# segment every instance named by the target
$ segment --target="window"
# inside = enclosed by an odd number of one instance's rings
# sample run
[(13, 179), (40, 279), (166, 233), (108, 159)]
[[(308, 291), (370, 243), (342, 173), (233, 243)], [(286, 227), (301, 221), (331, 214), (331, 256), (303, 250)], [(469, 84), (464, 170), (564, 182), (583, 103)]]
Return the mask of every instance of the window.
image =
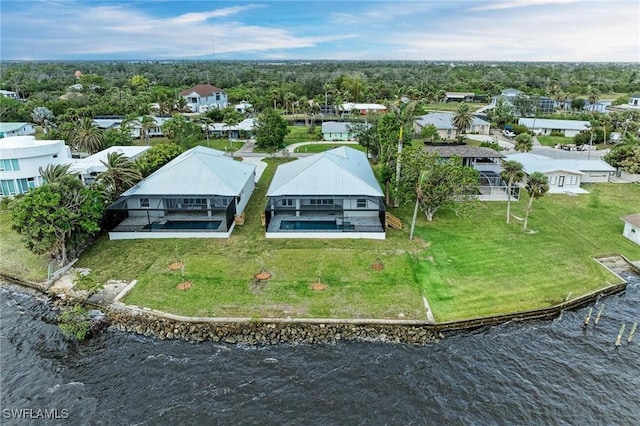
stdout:
[(569, 185), (576, 185), (578, 180), (578, 177), (574, 175), (570, 176), (569, 177)]
[(5, 196), (10, 195), (15, 195), (16, 193), (15, 183), (14, 180), (0, 180), (0, 187), (1, 191), (0, 194)]
[(36, 184), (34, 176), (30, 178), (26, 178), (18, 179), (17, 182), (18, 189), (19, 193), (23, 194), (27, 192), (28, 192), (29, 189), (35, 188)]
[(557, 183), (557, 177), (556, 175), (553, 175), (549, 176), (549, 184), (552, 185), (556, 185)]
[(310, 201), (310, 205), (332, 205), (334, 200), (332, 199), (311, 199)]
[(20, 170), (18, 160), (16, 159), (2, 159), (4, 160), (0, 160), (0, 171), (16, 171)]
[(140, 208), (149, 208), (150, 205), (149, 200), (148, 198), (141, 198), (140, 201)]
[(365, 208), (367, 207), (367, 203), (366, 199), (357, 199), (357, 208)]
[(295, 203), (294, 204), (294, 199), (283, 199), (282, 201), (282, 205), (284, 206), (293, 207)]

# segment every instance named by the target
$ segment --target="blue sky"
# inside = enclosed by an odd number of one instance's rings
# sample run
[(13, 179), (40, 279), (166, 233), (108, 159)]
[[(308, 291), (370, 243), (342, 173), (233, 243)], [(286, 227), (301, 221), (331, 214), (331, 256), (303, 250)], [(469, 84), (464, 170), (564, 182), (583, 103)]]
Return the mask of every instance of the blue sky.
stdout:
[(176, 59), (268, 59), (407, 60), (574, 61), (611, 61), (640, 62), (640, 0), (512, 0), (332, 1), (282, 0), (250, 1), (197, 1), (151, 0), (142, 1), (0, 0), (0, 60)]

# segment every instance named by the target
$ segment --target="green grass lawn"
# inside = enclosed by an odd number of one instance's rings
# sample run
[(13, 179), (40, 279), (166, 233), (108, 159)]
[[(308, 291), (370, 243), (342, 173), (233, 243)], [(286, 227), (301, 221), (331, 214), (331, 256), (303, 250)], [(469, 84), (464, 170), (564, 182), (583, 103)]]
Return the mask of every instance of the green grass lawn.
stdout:
[[(450, 320), (550, 306), (562, 302), (570, 291), (573, 297), (598, 289), (607, 283), (617, 283), (617, 278), (593, 261), (590, 257), (611, 253), (621, 253), (634, 260), (640, 259), (640, 247), (622, 237), (623, 224), (619, 217), (633, 212), (629, 200), (640, 200), (640, 185), (598, 184), (584, 187), (592, 194), (578, 196), (548, 195), (534, 203), (529, 226), (536, 234), (525, 234), (517, 221), (509, 225), (504, 224), (505, 203), (484, 203), (468, 218), (460, 219), (448, 214), (439, 214), (432, 223), (423, 222), (417, 229), (417, 235), (432, 243), (429, 260), (415, 263), (415, 274), (438, 320)], [(527, 195), (513, 206), (513, 213), (522, 217)]]
[(314, 142), (320, 140), (321, 131), (320, 127), (316, 126), (315, 130), (312, 134), (308, 132), (308, 127), (304, 126), (288, 126), (289, 132), (285, 137), (284, 142), (286, 145), (290, 145), (294, 143), (305, 142)]
[(33, 254), (30, 250), (28, 250), (20, 235), (12, 229), (10, 213), (4, 207), (0, 209), (0, 272), (14, 277), (23, 278), (31, 281), (40, 282), (47, 279), (47, 273), (48, 261), (46, 257)]
[(364, 152), (367, 150), (359, 144), (333, 143), (313, 143), (315, 144), (304, 145), (296, 148), (295, 151), (297, 153), (318, 153), (323, 152), (330, 149), (342, 146), (347, 146), (351, 148)]
[(539, 141), (541, 145), (546, 146), (553, 147), (558, 144), (573, 144), (574, 142), (572, 137), (552, 136), (536, 136), (537, 140)]
[[(575, 297), (617, 282), (617, 278), (592, 260), (593, 256), (618, 252), (633, 260), (640, 260), (640, 247), (623, 237), (621, 216), (635, 212), (630, 200), (640, 200), (640, 186), (616, 184), (585, 185), (590, 194), (577, 196), (549, 195), (535, 201), (529, 223), (535, 234), (524, 233), (516, 219), (510, 225), (504, 224), (505, 202), (482, 202), (469, 217), (459, 218), (447, 211), (439, 211), (430, 224), (420, 214), (416, 230), (417, 239), (408, 242), (409, 221), (412, 213), (411, 204), (392, 211), (407, 225), (402, 231), (388, 231), (386, 241), (352, 240), (266, 240), (259, 216), (266, 203), (266, 191), (277, 165), (290, 159), (271, 160), (246, 209), (246, 224), (237, 227), (229, 240), (206, 239), (110, 240), (105, 235), (83, 254), (77, 266), (91, 268), (94, 278), (101, 282), (111, 279), (139, 280), (124, 302), (180, 314), (251, 317), (256, 318), (281, 317), (390, 318), (425, 319), (422, 295), (427, 297), (438, 322), (551, 306), (564, 300), (570, 292)], [(46, 261), (28, 252), (16, 234), (10, 230), (7, 212), (0, 212), (2, 271), (23, 277), (31, 271), (30, 279), (42, 279), (46, 273)], [(185, 279), (193, 282), (193, 288), (185, 292), (175, 289), (182, 280), (180, 271), (170, 272), (167, 266), (178, 258), (185, 262)], [(273, 274), (267, 282), (255, 283), (252, 277), (263, 269)], [(513, 213), (521, 217), (527, 200), (524, 194), (520, 201), (513, 203)], [(318, 278), (329, 287), (324, 291), (312, 291), (310, 287)], [(379, 258), (385, 269), (377, 272), (369, 266)]]
[[(227, 151), (234, 152), (242, 147), (244, 143), (243, 141), (233, 141), (230, 143), (228, 139), (224, 138), (210, 138), (209, 143), (204, 139), (198, 141), (198, 145), (205, 146), (223, 151)], [(175, 143), (173, 141), (165, 137), (155, 137), (150, 139), (150, 145), (153, 146), (159, 144)], [(134, 139), (134, 145), (141, 146), (146, 145), (143, 139)]]
[[(447, 103), (443, 103), (425, 104), (424, 109), (428, 111), (448, 111), (452, 112), (457, 110), (461, 104), (458, 102), (449, 102)], [(470, 105), (472, 112), (484, 106), (488, 106), (488, 103), (466, 103)]]

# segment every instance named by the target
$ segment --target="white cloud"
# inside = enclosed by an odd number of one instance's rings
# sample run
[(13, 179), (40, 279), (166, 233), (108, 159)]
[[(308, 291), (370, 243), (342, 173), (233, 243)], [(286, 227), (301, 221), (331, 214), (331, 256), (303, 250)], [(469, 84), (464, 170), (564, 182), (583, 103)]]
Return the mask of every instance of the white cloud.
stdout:
[(565, 4), (576, 3), (584, 0), (508, 0), (510, 1), (493, 2), (472, 8), (472, 10), (478, 11), (487, 10), (496, 10), (517, 8), (546, 5), (546, 6), (556, 4)]
[(257, 8), (264, 7), (259, 5), (248, 5), (244, 6), (237, 6), (220, 9), (215, 10), (207, 12), (191, 13), (187, 13), (179, 16), (173, 19), (174, 22), (179, 23), (189, 23), (202, 22), (212, 18), (226, 17), (235, 14), (248, 10)]

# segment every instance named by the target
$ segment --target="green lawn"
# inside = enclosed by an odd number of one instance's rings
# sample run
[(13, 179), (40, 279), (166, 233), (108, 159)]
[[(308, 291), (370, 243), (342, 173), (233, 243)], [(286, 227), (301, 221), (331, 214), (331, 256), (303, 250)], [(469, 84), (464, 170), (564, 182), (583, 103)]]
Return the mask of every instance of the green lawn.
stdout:
[(312, 134), (308, 132), (308, 127), (304, 126), (288, 126), (289, 132), (285, 137), (284, 141), (286, 145), (290, 145), (294, 143), (305, 142), (314, 142), (320, 140), (321, 131), (320, 127), (316, 126), (315, 130)]
[(359, 144), (333, 143), (313, 143), (315, 144), (304, 145), (296, 148), (295, 151), (297, 153), (319, 153), (337, 147), (343, 146), (347, 146), (351, 148), (365, 152), (367, 150)]
[(12, 276), (26, 279), (31, 281), (40, 282), (47, 279), (47, 274), (48, 260), (43, 256), (36, 255), (27, 249), (20, 235), (11, 228), (11, 220), (10, 213), (4, 207), (0, 209), (0, 272)]
[[(504, 203), (484, 203), (468, 218), (460, 219), (448, 214), (439, 214), (432, 223), (423, 222), (417, 229), (417, 234), (431, 243), (430, 260), (415, 263), (415, 273), (438, 320), (451, 320), (549, 306), (563, 301), (570, 291), (574, 297), (599, 288), (604, 284), (617, 282), (616, 278), (590, 258), (601, 254), (620, 253), (634, 260), (640, 259), (640, 247), (622, 237), (623, 222), (618, 218), (634, 211), (628, 200), (640, 200), (640, 185), (598, 184), (584, 187), (592, 194), (579, 196), (549, 195), (534, 202), (529, 225), (537, 234), (525, 234), (517, 221), (507, 226), (504, 222)], [(513, 213), (522, 217), (527, 195), (513, 206)]]
[[(469, 217), (459, 218), (447, 211), (439, 211), (430, 224), (420, 215), (416, 230), (417, 240), (408, 241), (408, 226), (412, 211), (411, 204), (393, 210), (406, 224), (403, 231), (389, 230), (385, 241), (353, 240), (266, 240), (259, 218), (266, 202), (265, 194), (276, 165), (289, 159), (271, 160), (247, 208), (245, 225), (237, 227), (229, 240), (177, 239), (110, 241), (104, 236), (82, 256), (77, 266), (91, 268), (96, 280), (122, 279), (139, 281), (124, 302), (186, 315), (207, 315), (264, 318), (276, 316), (307, 317), (425, 319), (422, 295), (427, 297), (438, 322), (550, 306), (563, 300), (570, 293), (575, 297), (616, 282), (617, 278), (592, 260), (593, 255), (620, 253), (633, 260), (640, 260), (640, 247), (622, 237), (623, 224), (619, 217), (634, 212), (630, 200), (640, 200), (640, 185), (604, 184), (584, 186), (592, 193), (578, 196), (548, 195), (535, 202), (530, 218), (531, 235), (522, 231), (517, 220), (510, 225), (504, 224), (505, 202), (482, 203)], [(6, 212), (0, 212), (2, 267), (4, 272), (36, 279), (43, 278), (46, 272), (46, 261), (29, 253), (9, 226)], [(185, 279), (193, 281), (193, 288), (183, 293), (175, 288), (182, 279), (180, 272), (167, 269), (176, 257), (185, 262)], [(252, 276), (262, 270), (270, 271), (272, 278), (265, 283), (253, 283)], [(522, 217), (527, 195), (513, 205), (513, 214)], [(324, 291), (312, 291), (309, 286), (319, 278), (329, 287)], [(385, 269), (377, 272), (369, 266), (379, 258)]]
[(537, 140), (539, 141), (541, 145), (546, 146), (553, 147), (558, 144), (573, 144), (574, 142), (572, 137), (552, 136), (536, 136)]
[[(198, 141), (198, 145), (205, 146), (223, 151), (227, 151), (234, 152), (242, 147), (244, 143), (243, 141), (233, 141), (230, 143), (228, 139), (224, 138), (210, 138), (209, 143), (204, 139)], [(155, 137), (150, 139), (150, 145), (153, 146), (159, 144), (174, 143), (173, 141), (165, 137)], [(145, 145), (144, 139), (134, 139), (134, 145), (141, 146)]]
[[(460, 104), (459, 102), (449, 102), (447, 103), (443, 103), (425, 104), (424, 109), (428, 111), (451, 111), (449, 112), (455, 111), (459, 108)], [(488, 105), (488, 103), (466, 103), (470, 105), (472, 112), (480, 108)]]

